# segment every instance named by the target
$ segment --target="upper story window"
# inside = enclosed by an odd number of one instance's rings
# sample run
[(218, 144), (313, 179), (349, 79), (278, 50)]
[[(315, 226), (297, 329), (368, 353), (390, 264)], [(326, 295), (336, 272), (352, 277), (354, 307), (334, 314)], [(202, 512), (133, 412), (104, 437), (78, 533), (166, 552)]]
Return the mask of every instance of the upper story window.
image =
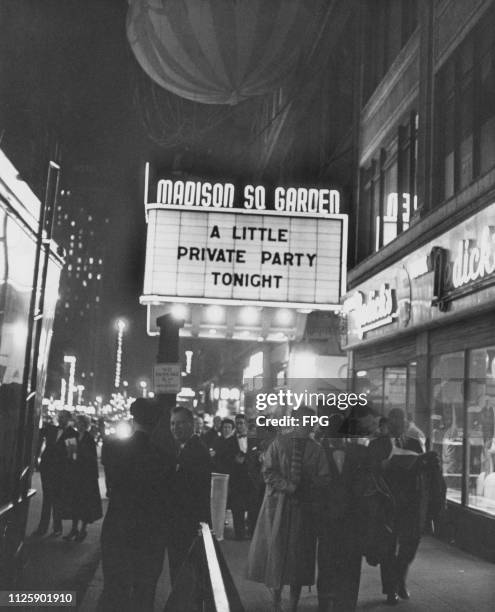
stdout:
[(364, 100), (368, 99), (384, 76), (390, 66), (417, 27), (417, 0), (373, 0), (366, 3), (367, 12), (366, 19), (368, 26), (364, 49), (365, 67)]
[(466, 187), (475, 179), (495, 166), (495, 38), (492, 31), (495, 26), (495, 11), (492, 10), (461, 44), (437, 74), (435, 86), (435, 142), (436, 178), (434, 203), (438, 205)]
[(409, 228), (412, 216), (417, 206), (416, 184), (417, 142), (418, 116), (416, 112), (412, 112), (397, 131), (386, 147), (382, 148), (374, 159), (366, 166), (361, 169), (361, 187), (359, 200), (357, 254), (358, 261), (375, 252), (393, 240), (402, 232)]

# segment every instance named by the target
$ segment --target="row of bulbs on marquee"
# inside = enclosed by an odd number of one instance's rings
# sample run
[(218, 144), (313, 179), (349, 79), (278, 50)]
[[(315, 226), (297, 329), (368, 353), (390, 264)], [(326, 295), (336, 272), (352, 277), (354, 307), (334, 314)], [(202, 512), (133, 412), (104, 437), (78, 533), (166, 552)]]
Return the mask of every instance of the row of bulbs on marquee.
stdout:
[[(255, 325), (260, 323), (261, 310), (251, 306), (241, 307), (239, 314), (239, 323), (246, 325)], [(215, 304), (208, 306), (205, 310), (205, 317), (207, 321), (212, 324), (220, 324), (224, 322), (226, 313), (225, 308)], [(274, 322), (281, 326), (289, 326), (294, 324), (294, 312), (288, 309), (282, 308), (276, 311), (274, 317)], [(174, 304), (171, 308), (171, 313), (174, 318), (179, 319), (187, 319), (189, 315), (189, 308), (184, 304)]]

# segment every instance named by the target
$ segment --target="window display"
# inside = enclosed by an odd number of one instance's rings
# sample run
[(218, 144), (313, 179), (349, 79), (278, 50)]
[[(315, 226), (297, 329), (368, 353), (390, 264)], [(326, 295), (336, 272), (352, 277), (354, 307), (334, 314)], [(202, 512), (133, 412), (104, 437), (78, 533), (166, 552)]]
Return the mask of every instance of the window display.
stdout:
[(463, 411), (464, 399), (463, 395), (464, 381), (464, 352), (456, 352), (434, 357), (432, 364), (432, 402), (431, 425), (431, 440), (432, 450), (436, 451), (441, 459), (443, 473), (446, 481), (447, 489), (447, 498), (453, 501), (461, 502), (462, 496), (463, 436)]
[(494, 432), (495, 397), (495, 346), (469, 351), (469, 377), (467, 407), (467, 430), (469, 475), (468, 480), (468, 505), (495, 514), (495, 473), (494, 469), (495, 455)]

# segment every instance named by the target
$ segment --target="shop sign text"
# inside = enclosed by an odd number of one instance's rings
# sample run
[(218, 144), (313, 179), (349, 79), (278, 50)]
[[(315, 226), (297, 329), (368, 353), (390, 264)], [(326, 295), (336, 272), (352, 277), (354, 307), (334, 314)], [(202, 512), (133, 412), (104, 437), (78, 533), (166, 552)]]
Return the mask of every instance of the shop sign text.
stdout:
[(357, 335), (361, 339), (366, 332), (391, 323), (397, 318), (398, 314), (397, 310), (395, 290), (390, 288), (389, 284), (383, 284), (379, 290), (370, 291), (366, 296), (361, 292), (356, 292), (344, 302), (344, 312), (349, 315), (351, 312), (357, 326)]

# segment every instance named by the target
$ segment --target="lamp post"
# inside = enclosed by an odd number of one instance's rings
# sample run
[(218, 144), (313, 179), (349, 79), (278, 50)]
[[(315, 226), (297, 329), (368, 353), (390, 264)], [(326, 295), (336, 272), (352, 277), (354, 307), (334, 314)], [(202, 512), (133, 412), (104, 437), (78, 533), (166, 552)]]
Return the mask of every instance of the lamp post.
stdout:
[(139, 383), (140, 386), (142, 391), (142, 397), (147, 397), (147, 383), (145, 380), (141, 380)]
[(126, 323), (121, 319), (117, 319), (116, 326), (118, 331), (117, 340), (117, 348), (116, 357), (115, 372), (114, 385), (115, 389), (119, 389), (121, 381), (122, 361), (123, 337), (124, 332), (126, 328)]
[(80, 407), (81, 404), (82, 406), (83, 392), (85, 388), (84, 385), (81, 384), (77, 386), (78, 395), (77, 398), (77, 403)]
[(64, 358), (64, 363), (69, 363), (69, 377), (68, 384), (67, 405), (70, 409), (73, 407), (73, 396), (75, 389), (75, 375), (76, 357), (71, 355), (65, 355)]

